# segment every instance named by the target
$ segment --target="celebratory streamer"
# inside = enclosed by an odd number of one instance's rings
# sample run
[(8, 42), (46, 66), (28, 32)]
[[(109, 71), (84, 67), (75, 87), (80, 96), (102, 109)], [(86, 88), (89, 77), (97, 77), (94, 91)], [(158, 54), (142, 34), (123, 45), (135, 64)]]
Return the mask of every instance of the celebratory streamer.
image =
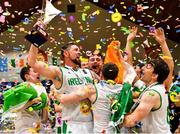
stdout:
[(119, 49), (120, 42), (118, 41), (113, 41), (109, 44), (111, 45), (108, 45), (105, 57), (104, 64), (109, 63), (107, 62), (111, 62), (115, 64), (116, 64), (119, 70), (118, 75), (115, 81), (117, 82), (115, 83), (119, 83), (122, 84), (123, 82), (124, 70), (122, 65), (121, 60)]

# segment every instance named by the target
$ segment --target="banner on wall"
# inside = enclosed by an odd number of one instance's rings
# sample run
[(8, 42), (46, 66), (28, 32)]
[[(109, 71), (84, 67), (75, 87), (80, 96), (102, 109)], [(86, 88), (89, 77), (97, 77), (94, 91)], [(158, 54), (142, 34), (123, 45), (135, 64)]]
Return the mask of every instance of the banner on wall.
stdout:
[(19, 67), (24, 67), (25, 63), (24, 65), (24, 59), (19, 59)]
[(56, 57), (52, 57), (52, 64), (55, 66), (57, 66), (57, 58)]
[(15, 59), (11, 59), (10, 63), (12, 67), (16, 68), (14, 67), (16, 67)]
[(8, 70), (8, 59), (4, 57), (0, 57), (0, 72), (7, 72)]

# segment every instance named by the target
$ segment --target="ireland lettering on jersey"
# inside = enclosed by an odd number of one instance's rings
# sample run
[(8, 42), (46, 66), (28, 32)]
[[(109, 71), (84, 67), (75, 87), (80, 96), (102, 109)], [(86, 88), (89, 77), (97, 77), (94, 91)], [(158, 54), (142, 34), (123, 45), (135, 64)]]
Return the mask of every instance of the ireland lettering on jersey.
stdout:
[[(73, 85), (82, 85), (85, 82), (85, 83), (93, 83), (92, 79), (90, 77), (84, 77), (84, 78), (82, 78), (83, 79), (83, 81), (80, 78), (70, 78), (70, 79), (68, 79), (68, 84), (69, 86), (73, 86)], [(83, 82), (83, 81), (85, 81)]]

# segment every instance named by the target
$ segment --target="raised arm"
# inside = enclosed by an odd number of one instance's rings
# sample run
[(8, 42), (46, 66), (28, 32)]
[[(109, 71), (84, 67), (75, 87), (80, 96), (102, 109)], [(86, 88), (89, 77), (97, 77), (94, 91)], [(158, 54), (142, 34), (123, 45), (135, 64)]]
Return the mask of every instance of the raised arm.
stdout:
[(156, 40), (160, 45), (162, 50), (163, 55), (163, 59), (168, 65), (170, 71), (168, 76), (164, 83), (167, 91), (169, 91), (171, 84), (173, 80), (173, 76), (174, 64), (173, 58), (170, 52), (166, 42), (165, 37), (164, 30), (161, 28), (157, 28), (159, 29), (156, 29), (154, 33), (149, 33), (149, 34), (154, 36)]
[(136, 36), (136, 35), (138, 28), (136, 27), (132, 27), (131, 32), (127, 37), (126, 48), (125, 46), (125, 51), (127, 54), (127, 58), (126, 62), (132, 65), (133, 63), (132, 57), (132, 53), (131, 46), (130, 45), (133, 40)]
[[(28, 60), (28, 64), (37, 72), (41, 75), (47, 78), (52, 80), (57, 88), (60, 87), (62, 79), (62, 74), (59, 68), (55, 66), (47, 66), (49, 65), (45, 63), (40, 61), (37, 61), (38, 49), (38, 48), (33, 45), (32, 44), (29, 51)], [(57, 79), (58, 76), (58, 81)]]

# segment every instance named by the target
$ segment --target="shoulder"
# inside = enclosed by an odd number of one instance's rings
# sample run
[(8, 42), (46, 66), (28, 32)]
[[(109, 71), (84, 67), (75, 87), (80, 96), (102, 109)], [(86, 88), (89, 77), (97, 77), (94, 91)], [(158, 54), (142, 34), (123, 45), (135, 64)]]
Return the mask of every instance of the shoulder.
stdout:
[(149, 103), (153, 103), (151, 102), (155, 103), (157, 102), (158, 99), (159, 101), (160, 96), (158, 92), (156, 90), (153, 89), (145, 91), (142, 95), (141, 100)]
[(166, 93), (166, 90), (164, 84), (158, 84), (156, 85), (151, 87), (150, 90), (153, 90), (154, 92), (158, 92), (157, 93), (162, 95)]

